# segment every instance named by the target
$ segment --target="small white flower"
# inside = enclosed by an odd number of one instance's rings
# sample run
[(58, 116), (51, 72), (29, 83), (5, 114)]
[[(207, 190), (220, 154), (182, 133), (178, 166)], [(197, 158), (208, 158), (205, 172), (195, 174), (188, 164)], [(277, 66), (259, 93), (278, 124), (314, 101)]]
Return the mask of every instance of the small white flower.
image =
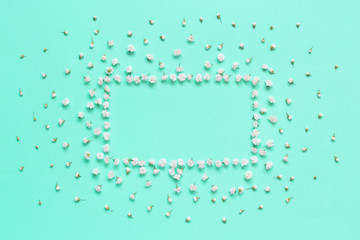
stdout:
[(197, 190), (197, 186), (195, 184), (191, 184), (189, 188), (191, 192), (196, 192)]
[(239, 63), (238, 62), (234, 62), (232, 65), (232, 69), (235, 70), (239, 68)]
[(247, 171), (244, 176), (246, 180), (250, 180), (252, 177), (253, 176), (251, 171)]
[(121, 177), (116, 177), (116, 184), (120, 184), (124, 181), (123, 180)]
[(165, 167), (167, 163), (166, 160), (167, 159), (162, 158), (164, 159), (159, 160), (158, 166), (159, 165), (161, 167)]
[(108, 46), (111, 47), (114, 45), (114, 40), (111, 40), (107, 42)]
[(110, 148), (108, 144), (105, 144), (103, 147), (103, 152), (107, 153), (108, 152), (110, 151)]
[(278, 119), (277, 118), (277, 117), (273, 115), (274, 116), (269, 116), (268, 120), (272, 123), (276, 123)]
[(59, 119), (58, 122), (59, 126), (62, 126), (64, 124), (65, 120), (61, 119)]
[(101, 128), (95, 128), (94, 131), (94, 135), (99, 136), (100, 135), (102, 131)]
[(112, 64), (114, 66), (119, 64), (119, 60), (116, 58), (112, 59), (111, 65)]
[(110, 133), (106, 132), (104, 132), (103, 135), (103, 137), (105, 141), (109, 141), (110, 139)]
[(270, 187), (265, 187), (264, 191), (265, 189), (265, 192), (270, 192)]
[(205, 172), (204, 175), (202, 177), (202, 181), (204, 181), (204, 182), (209, 178)]
[(237, 190), (240, 195), (243, 194), (245, 190), (244, 187), (241, 186), (237, 188)]
[(266, 162), (265, 166), (266, 170), (268, 170), (272, 168), (273, 164), (271, 161), (267, 161), (269, 162)]
[(86, 151), (84, 155), (84, 157), (86, 160), (90, 160), (91, 156), (90, 152), (88, 152)]
[(222, 161), (218, 160), (215, 161), (215, 165), (218, 169), (219, 168), (222, 166)]
[(264, 64), (263, 63), (262, 68), (263, 70), (267, 70), (268, 69), (268, 65)]
[(250, 159), (252, 164), (256, 164), (258, 162), (258, 158), (256, 156), (252, 156)]
[(267, 152), (266, 151), (265, 149), (261, 149), (260, 148), (259, 153), (261, 156), (265, 156)]
[(95, 170), (94, 168), (92, 172), (95, 176), (101, 173), (100, 172), (99, 170), (95, 168)]
[(140, 175), (142, 175), (146, 174), (147, 171), (145, 167), (140, 167), (139, 171)]
[(239, 74), (237, 74), (235, 80), (236, 82), (240, 82), (243, 78), (243, 76)]
[(207, 81), (209, 81), (211, 77), (207, 72), (204, 76), (204, 80)]
[(261, 142), (261, 140), (255, 137), (255, 138), (252, 139), (252, 143), (256, 146), (260, 144)]
[(151, 62), (152, 60), (153, 62), (154, 58), (152, 54), (147, 54), (146, 56), (147, 60)]
[(132, 194), (128, 197), (132, 200), (136, 200), (135, 199), (136, 192)]
[(165, 67), (165, 63), (159, 62), (159, 68), (162, 69)]
[(242, 159), (240, 165), (241, 163), (242, 168), (244, 166), (247, 166), (249, 162), (249, 160), (247, 159)]
[(275, 102), (275, 100), (273, 96), (269, 96), (268, 101), (270, 102), (268, 103), (274, 104)]
[(63, 106), (67, 106), (70, 102), (71, 101), (67, 98), (65, 98), (65, 100), (64, 98), (62, 102)]
[(120, 83), (121, 81), (121, 76), (117, 74), (115, 75), (113, 76), (115, 77), (113, 77), (116, 82)]
[(157, 82), (157, 78), (156, 77), (152, 75), (151, 77), (150, 75), (149, 82), (149, 83), (154, 84)]
[(116, 176), (115, 175), (113, 171), (109, 171), (108, 174), (108, 179), (112, 179)]
[(247, 74), (245, 74), (243, 78), (245, 79), (243, 80), (247, 82), (251, 80), (251, 75)]
[(135, 52), (135, 47), (134, 46), (130, 44), (129, 46), (128, 44), (127, 51), (128, 53), (132, 53)]
[(205, 68), (209, 69), (209, 67), (210, 69), (212, 65), (209, 61), (205, 61), (205, 65), (204, 63)]
[(212, 192), (216, 192), (218, 190), (218, 186), (214, 185), (212, 185), (211, 190)]
[(219, 53), (217, 57), (217, 58), (219, 62), (223, 62), (225, 58), (225, 56), (223, 54)]
[(78, 112), (78, 118), (80, 119), (84, 118), (84, 113), (82, 112)]
[(213, 165), (213, 161), (210, 157), (209, 159), (207, 159), (206, 163), (208, 166), (212, 166)]
[(204, 169), (205, 167), (205, 161), (203, 160), (198, 160), (197, 165), (198, 163), (198, 168), (200, 169)]
[(266, 80), (265, 83), (266, 87), (272, 87), (272, 81), (270, 80)]
[(152, 182), (148, 180), (147, 180), (145, 184), (145, 187), (150, 187), (152, 184)]
[(266, 144), (267, 147), (270, 148), (274, 146), (274, 141), (272, 140), (268, 140)]
[(194, 159), (190, 159), (187, 161), (187, 165), (190, 167), (193, 167), (195, 163), (193, 160)]
[(63, 142), (63, 148), (68, 148), (69, 147), (69, 143), (65, 142)]
[(255, 76), (252, 81), (252, 85), (255, 86), (259, 83), (260, 79), (259, 77)]
[(236, 166), (240, 164), (240, 163), (239, 159), (237, 159), (235, 158), (232, 162), (233, 165)]
[(244, 49), (244, 43), (240, 43), (239, 46), (240, 49)]
[(191, 34), (188, 38), (189, 43), (190, 42), (194, 42), (195, 39), (193, 35)]
[(176, 57), (180, 56), (182, 52), (181, 49), (177, 49), (175, 50), (174, 51), (174, 56)]
[(230, 189), (230, 195), (231, 195), (235, 194), (236, 190), (236, 188), (234, 187)]

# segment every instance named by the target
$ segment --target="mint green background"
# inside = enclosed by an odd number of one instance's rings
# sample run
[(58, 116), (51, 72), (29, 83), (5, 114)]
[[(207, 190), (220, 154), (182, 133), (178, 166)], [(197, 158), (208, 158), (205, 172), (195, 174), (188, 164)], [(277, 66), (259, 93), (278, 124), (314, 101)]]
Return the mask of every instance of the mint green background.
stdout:
[[(358, 1), (221, 1), (137, 1), (4, 1), (0, 3), (1, 15), (0, 62), (1, 89), (0, 147), (2, 151), (0, 170), (0, 225), (1, 239), (215, 239), (222, 238), (275, 239), (359, 239), (360, 198), (358, 182), (359, 108), (358, 91), (360, 87), (357, 68), (359, 61)], [(92, 78), (91, 86), (95, 86), (97, 77), (101, 75), (108, 64), (99, 62), (102, 54), (120, 59), (121, 84), (111, 84), (111, 155), (121, 158), (135, 156), (145, 159), (176, 158), (214, 159), (250, 157), (251, 105), (250, 84), (217, 84), (213, 82), (197, 86), (193, 83), (128, 86), (124, 80), (123, 71), (127, 65), (132, 65), (136, 74), (147, 73), (162, 75), (157, 66), (159, 60), (165, 62), (167, 75), (181, 62), (187, 73), (205, 72), (202, 67), (205, 60), (215, 61), (216, 49), (206, 52), (202, 47), (207, 43), (217, 45), (224, 42), (225, 62), (213, 67), (212, 74), (221, 66), (229, 72), (232, 62), (236, 60), (241, 63), (240, 72), (261, 76), (262, 81), (259, 87), (260, 103), (280, 119), (274, 127), (263, 116), (261, 120), (260, 137), (264, 142), (271, 137), (276, 145), (257, 166), (200, 170), (196, 168), (186, 170), (180, 184), (184, 190), (178, 197), (173, 194), (175, 183), (164, 169), (155, 179), (150, 173), (140, 178), (135, 170), (126, 178), (122, 164), (117, 168), (106, 166), (94, 159), (95, 152), (100, 151), (103, 143), (100, 138), (89, 145), (93, 158), (88, 164), (82, 158), (85, 148), (80, 141), (84, 136), (91, 137), (93, 133), (84, 128), (85, 121), (77, 121), (77, 112), (85, 110), (88, 86), (84, 86), (82, 76), (89, 74)], [(230, 197), (224, 205), (219, 199), (233, 186), (258, 184), (258, 192), (247, 192), (242, 196)], [(108, 181), (105, 176), (111, 168), (126, 180), (120, 187)], [(187, 187), (196, 180), (200, 202), (194, 203)], [(85, 114), (97, 126), (102, 126), (99, 111)], [(262, 72), (259, 67), (264, 62), (273, 67), (277, 73), (271, 76)], [(130, 57), (124, 54), (124, 50), (130, 42), (137, 48), (136, 54)], [(249, 169), (254, 172), (254, 177), (248, 184), (243, 181), (243, 173)], [(262, 163), (271, 159), (275, 164), (271, 172), (265, 172)], [(183, 49), (183, 55), (179, 60), (172, 58), (172, 51), (177, 48)], [(95, 37), (95, 49), (88, 48), (95, 29), (100, 29), (100, 34)], [(263, 84), (264, 79), (271, 79), (274, 83), (272, 90), (265, 90)], [(277, 101), (274, 107), (267, 106), (266, 98), (272, 94)], [(155, 61), (150, 64), (144, 60), (147, 53), (154, 53)], [(71, 102), (66, 109), (61, 106), (61, 100), (68, 96)], [(102, 172), (97, 178), (91, 177), (92, 168), (99, 168)], [(196, 37), (195, 43), (190, 45), (185, 41), (190, 33)], [(213, 195), (209, 189), (213, 183), (219, 186), (219, 192)], [(103, 193), (96, 194), (93, 187), (99, 184), (103, 184)], [(109, 51), (105, 41), (115, 40), (115, 47)], [(290, 87), (287, 83), (288, 77), (293, 77), (298, 85)], [(211, 177), (205, 184), (200, 179), (205, 171)], [(286, 106), (283, 100), (289, 96), (294, 100), (291, 106)], [(68, 120), (61, 128), (56, 124), (59, 117)], [(71, 145), (65, 152), (61, 147), (62, 141), (68, 141)], [(146, 179), (154, 181), (151, 189), (144, 189)], [(138, 192), (135, 202), (131, 202), (128, 197), (134, 191)], [(289, 164), (284, 164), (281, 159), (288, 152), (290, 159)], [(255, 57), (249, 67), (243, 63), (247, 57)], [(172, 194), (174, 201), (170, 206), (166, 200), (167, 194)], [(172, 217), (166, 220), (164, 213), (174, 208)], [(80, 203), (73, 203), (75, 195), (87, 200)], [(114, 212), (104, 212), (103, 205), (108, 203)], [(290, 123), (286, 119), (286, 110), (295, 117)], [(271, 53), (268, 46), (273, 42), (279, 47)], [(96, 67), (90, 71), (85, 67), (90, 60)], [(150, 215), (145, 209), (150, 204), (156, 205)], [(63, 70), (68, 67), (73, 71), (69, 76), (64, 76)], [(77, 57), (79, 52), (85, 52), (85, 58), (80, 62)], [(288, 141), (292, 147), (287, 152), (282, 145)], [(163, 33), (168, 37), (164, 43), (157, 38)], [(278, 174), (285, 176), (281, 182), (272, 178)], [(184, 220), (187, 215), (192, 217), (191, 224), (185, 224)], [(237, 49), (240, 42), (245, 42), (245, 51)], [(184, 16), (189, 24), (183, 29), (181, 23)], [(323, 96), (319, 101), (315, 95), (320, 88)], [(55, 100), (50, 98), (52, 89), (58, 93)], [(334, 144), (329, 141), (335, 131), (337, 139)], [(54, 190), (57, 180), (62, 188), (60, 192)], [(131, 29), (135, 35), (130, 39), (125, 35)], [(289, 205), (283, 201), (288, 197), (295, 197)], [(131, 211), (135, 219), (129, 220), (125, 214)], [(222, 25), (215, 17), (218, 12), (222, 15)], [(151, 43), (145, 47), (142, 43), (145, 36)], [(306, 52), (311, 46), (315, 46), (312, 56)], [(273, 188), (268, 195), (263, 190), (265, 186)], [(289, 64), (291, 58), (297, 59), (294, 68)], [(304, 146), (310, 147), (306, 154), (299, 150)], [(325, 113), (322, 120), (316, 119), (319, 112)], [(280, 126), (286, 131), (283, 135), (277, 134)], [(155, 21), (154, 27), (146, 23), (150, 18)], [(220, 223), (223, 216), (228, 218), (228, 224)], [(41, 79), (42, 71), (49, 75), (46, 80)], [(333, 159), (334, 154), (341, 159), (337, 165)], [(65, 37), (59, 32), (69, 30), (69, 36)], [(58, 144), (50, 143), (53, 137), (58, 137)], [(70, 168), (64, 167), (67, 161), (74, 162)], [(74, 177), (77, 171), (83, 175), (79, 180)], [(21, 99), (18, 94), (20, 87), (25, 95)], [(251, 27), (252, 21), (258, 23), (255, 31)], [(290, 187), (289, 193), (282, 190), (286, 184)], [(218, 200), (214, 205), (210, 200), (214, 195)], [(312, 78), (304, 77), (307, 71), (311, 71)], [(51, 130), (45, 131), (44, 124), (50, 124)], [(263, 211), (256, 210), (260, 203), (264, 205)], [(92, 15), (98, 15), (98, 21), (92, 22)], [(232, 21), (236, 21), (237, 29), (230, 27)], [(32, 119), (33, 111), (38, 119), (34, 124)], [(297, 177), (293, 183), (288, 180), (291, 175)], [(247, 209), (242, 215), (238, 215), (238, 209)], [(198, 18), (204, 16), (204, 23), (200, 25)], [(26, 168), (20, 173), (18, 169), (22, 164)], [(339, 69), (334, 72), (334, 64), (339, 64)], [(42, 108), (46, 101), (49, 105), (49, 109)], [(307, 125), (310, 129), (308, 134), (303, 131)], [(297, 22), (301, 23), (300, 29), (294, 28)], [(268, 30), (270, 25), (276, 26), (273, 31)], [(26, 55), (26, 59), (20, 60), (20, 54)], [(37, 203), (40, 198), (43, 204), (40, 208)], [(17, 135), (21, 137), (20, 143), (15, 140)], [(259, 43), (264, 36), (266, 44)], [(54, 169), (49, 168), (50, 163), (54, 163)], [(48, 53), (41, 52), (46, 46)]]

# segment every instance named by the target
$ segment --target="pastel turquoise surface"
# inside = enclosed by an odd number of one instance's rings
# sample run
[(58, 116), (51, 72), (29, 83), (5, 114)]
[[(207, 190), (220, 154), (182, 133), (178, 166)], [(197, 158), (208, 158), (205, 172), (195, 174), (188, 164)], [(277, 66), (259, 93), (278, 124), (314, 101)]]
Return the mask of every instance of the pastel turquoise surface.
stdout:
[[(359, 82), (358, 66), (360, 58), (358, 1), (213, 1), (139, 1), (23, 1), (1, 1), (0, 73), (1, 89), (0, 147), (1, 151), (0, 180), (0, 239), (220, 239), (360, 239), (359, 176), (360, 161), (357, 152), (359, 145)], [(261, 117), (259, 130), (263, 149), (268, 139), (274, 139), (275, 145), (257, 165), (216, 168), (186, 168), (179, 183), (169, 177), (167, 166), (154, 178), (149, 167), (146, 175), (140, 177), (135, 167), (127, 177), (122, 163), (116, 168), (94, 158), (105, 143), (100, 135), (86, 147), (82, 143), (82, 137), (94, 138), (93, 131), (85, 128), (85, 121), (92, 120), (94, 128), (103, 126), (100, 110), (86, 111), (89, 88), (97, 88), (96, 81), (115, 56), (121, 61), (115, 71), (122, 76), (121, 84), (111, 83), (110, 114), (110, 155), (120, 159), (137, 156), (141, 159), (198, 159), (250, 158), (252, 119), (253, 113), (250, 82), (234, 83), (236, 73), (257, 75), (262, 79), (258, 87), (260, 107), (267, 107), (268, 113)], [(204, 63), (207, 59), (215, 64), (209, 72), (213, 76), (221, 66), (232, 76), (229, 83), (201, 83), (167, 83), (128, 85), (125, 80), (125, 67), (132, 65), (136, 74), (152, 74), (160, 78), (165, 71), (169, 75), (181, 63), (186, 73), (205, 74)], [(248, 187), (258, 185), (258, 191), (247, 190), (244, 195), (229, 196), (229, 188), (240, 186)], [(120, 187), (106, 178), (109, 170), (125, 179)], [(223, 42), (224, 63), (216, 63), (217, 47)], [(261, 70), (263, 62), (273, 67), (276, 74), (272, 75)], [(129, 56), (124, 52), (129, 43), (136, 47), (136, 54)], [(264, 169), (263, 164), (270, 159), (275, 165), (269, 172)], [(280, 120), (274, 125), (266, 120), (269, 115), (276, 115)], [(92, 161), (86, 162), (83, 158), (85, 150), (92, 152)], [(244, 173), (249, 170), (253, 172), (254, 178), (245, 182)], [(235, 61), (240, 62), (240, 70), (233, 72), (230, 65)], [(264, 82), (267, 78), (273, 81), (274, 87), (266, 90)], [(196, 182), (198, 193), (189, 193), (189, 185)], [(174, 59), (172, 52), (181, 47), (183, 55)], [(151, 52), (156, 60), (149, 64), (144, 57)], [(268, 96), (275, 96), (276, 102), (273, 107), (267, 103)], [(61, 102), (67, 96), (71, 101), (67, 108), (62, 107)], [(182, 194), (176, 195), (173, 190), (177, 184), (183, 188)], [(85, 120), (77, 119), (77, 111), (85, 111)], [(90, 172), (97, 167), (102, 173), (94, 178)], [(93, 80), (86, 86), (82, 80), (88, 74)], [(217, 193), (211, 193), (210, 187), (214, 184), (220, 187)], [(164, 71), (158, 69), (159, 60), (167, 64)], [(102, 185), (103, 191), (99, 194), (94, 191), (95, 185)], [(107, 48), (107, 40), (115, 40), (114, 48)], [(189, 44), (186, 40), (192, 33), (196, 42)], [(59, 117), (67, 120), (61, 128), (57, 123)], [(210, 177), (206, 183), (200, 180), (204, 172)], [(76, 195), (87, 200), (77, 203), (73, 202)], [(109, 57), (106, 63), (99, 61), (103, 53)], [(290, 155), (288, 164), (281, 161), (285, 154)], [(291, 76), (295, 81), (295, 87), (286, 83)], [(61, 144), (69, 141), (70, 147), (64, 151)], [(145, 188), (146, 179), (154, 182), (150, 188)], [(294, 116), (292, 121), (286, 120), (286, 111)], [(128, 198), (133, 192), (137, 192), (135, 202)], [(168, 193), (175, 199), (171, 205), (167, 201)], [(278, 45), (275, 51), (268, 50), (271, 43)], [(98, 87), (96, 96), (102, 97), (104, 91)], [(64, 75), (64, 68), (71, 68), (71, 75)], [(96, 48), (88, 48), (93, 36)], [(289, 107), (285, 103), (286, 97), (294, 101)], [(172, 216), (167, 220), (165, 213), (173, 209)], [(246, 45), (244, 51), (238, 48), (240, 41)], [(224, 204), (220, 199), (224, 194), (229, 198)], [(89, 70), (86, 64), (93, 61), (94, 68)], [(83, 60), (77, 59), (80, 52), (86, 54)], [(266, 186), (271, 186), (271, 193), (263, 192)], [(55, 192), (56, 181), (61, 187), (61, 191)], [(204, 49), (206, 43), (214, 47), (208, 51)], [(247, 65), (244, 60), (251, 57), (254, 61)], [(155, 205), (151, 213), (145, 209), (150, 205)], [(191, 199), (195, 196), (201, 197), (196, 204)], [(294, 197), (289, 204), (284, 203), (287, 197)], [(160, 34), (167, 35), (163, 43), (159, 38)], [(331, 142), (332, 133), (336, 133), (336, 142)], [(130, 29), (134, 34), (130, 39), (126, 34)], [(143, 38), (149, 39), (148, 47), (143, 44)], [(53, 90), (57, 93), (56, 99), (50, 98)], [(103, 210), (107, 203), (113, 212)], [(184, 223), (187, 216), (192, 218), (191, 223)], [(156, 22), (152, 27), (148, 23), (149, 18)], [(186, 28), (181, 26), (184, 17), (187, 22)], [(49, 75), (45, 80), (41, 76), (43, 71)], [(290, 143), (291, 149), (283, 148), (286, 142)], [(128, 211), (134, 215), (133, 220), (127, 217)], [(81, 178), (75, 179), (75, 172), (80, 172)], [(322, 99), (315, 95), (320, 88)], [(223, 217), (227, 217), (227, 224), (220, 222)], [(73, 163), (69, 168), (64, 167), (68, 161)], [(256, 30), (251, 27), (253, 21), (257, 23)], [(320, 112), (325, 115), (321, 120), (317, 117)], [(334, 160), (334, 155), (341, 159), (337, 164)], [(308, 55), (308, 49), (313, 46), (313, 53)], [(284, 135), (279, 134), (279, 128), (284, 128)], [(306, 154), (301, 151), (302, 147), (308, 147)], [(99, 18), (95, 23), (91, 18), (95, 15)], [(24, 96), (19, 97), (19, 89), (23, 90)], [(215, 16), (221, 14), (222, 24)], [(281, 173), (283, 180), (274, 179)], [(69, 30), (68, 37), (60, 33)], [(290, 176), (295, 176), (295, 181), (289, 182)], [(295, 58), (294, 68), (289, 62)], [(49, 124), (51, 129), (45, 130), (45, 124)], [(203, 23), (198, 22), (201, 15), (204, 19)], [(312, 76), (307, 78), (305, 72), (310, 72)], [(264, 210), (256, 209), (262, 203)], [(33, 122), (33, 112), (38, 120)], [(57, 143), (50, 142), (57, 136)], [(98, 28), (101, 33), (93, 35)], [(289, 192), (283, 191), (287, 184)], [(234, 20), (236, 28), (230, 26)]]

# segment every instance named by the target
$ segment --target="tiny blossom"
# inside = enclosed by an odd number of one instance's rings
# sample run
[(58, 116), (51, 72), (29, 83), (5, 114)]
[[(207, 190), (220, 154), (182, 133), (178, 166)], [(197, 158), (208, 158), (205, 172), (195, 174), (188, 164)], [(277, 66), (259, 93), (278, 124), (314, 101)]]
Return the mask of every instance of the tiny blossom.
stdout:
[(167, 80), (168, 78), (168, 76), (164, 73), (161, 78), (163, 81)]
[(99, 136), (101, 133), (101, 128), (95, 128), (94, 131), (94, 135)]
[(194, 36), (191, 34), (188, 38), (189, 43), (190, 42), (194, 42), (195, 40)]
[(245, 79), (243, 80), (247, 82), (251, 80), (251, 75), (247, 74), (245, 74), (243, 78)]
[(84, 113), (82, 112), (78, 112), (78, 118), (80, 119), (84, 118)]
[(198, 160), (197, 165), (198, 163), (198, 168), (200, 169), (204, 169), (205, 167), (205, 161), (203, 160)]
[(178, 76), (178, 80), (181, 82), (185, 81), (186, 79), (186, 75), (182, 73), (181, 72)]
[(207, 72), (204, 76), (204, 80), (207, 81), (209, 81), (211, 77)]
[(265, 156), (267, 152), (265, 151), (267, 150), (261, 149), (260, 148), (259, 153), (261, 156)]
[(95, 175), (97, 175), (101, 172), (99, 170), (95, 168), (96, 169), (93, 169), (92, 173)]
[(115, 176), (114, 172), (112, 170), (108, 172), (108, 179), (113, 179)]
[(160, 159), (158, 165), (161, 167), (165, 167), (167, 163), (166, 160), (167, 159)]
[(237, 81), (235, 82), (240, 82), (243, 78), (243, 76), (239, 74), (237, 74), (235, 80)]
[(253, 176), (251, 171), (247, 171), (244, 176), (246, 180), (250, 180), (252, 177)]
[(123, 180), (121, 177), (116, 177), (116, 184), (120, 184), (124, 181)]
[(154, 167), (153, 172), (154, 176), (155, 175), (159, 174), (160, 170)]
[(269, 116), (268, 120), (272, 123), (276, 123), (278, 119), (277, 118), (276, 116)]
[(242, 159), (240, 163), (242, 167), (245, 166), (247, 166), (249, 162), (249, 160), (247, 159)]
[(266, 144), (267, 147), (270, 148), (274, 146), (274, 141), (272, 140), (268, 140)]
[(219, 53), (217, 57), (217, 58), (219, 62), (223, 62), (225, 58), (225, 56), (223, 54)]
[(86, 123), (86, 127), (89, 128), (93, 127), (92, 126), (92, 122), (91, 121), (87, 121)]
[(63, 106), (67, 106), (70, 102), (71, 101), (67, 98), (65, 98), (65, 100), (64, 98), (62, 102)]
[(87, 68), (88, 67), (89, 68), (93, 68), (94, 66), (92, 62), (88, 62)]
[(268, 102), (272, 104), (275, 103), (275, 100), (273, 96), (269, 96), (268, 101)]
[(135, 52), (135, 47), (134, 46), (130, 44), (129, 46), (128, 44), (127, 51), (128, 53), (132, 53)]
[(230, 189), (230, 195), (231, 195), (235, 194), (236, 190), (236, 188), (234, 187)]
[(86, 105), (87, 108), (89, 109), (93, 109), (95, 106), (93, 102), (88, 102)]
[(259, 77), (255, 76), (252, 81), (252, 85), (255, 86), (259, 83), (260, 79)]
[(240, 163), (239, 159), (233, 159), (232, 164), (235, 166), (239, 165)]
[(265, 83), (266, 87), (272, 87), (272, 81), (270, 80), (266, 80)]
[(257, 146), (258, 145), (261, 143), (261, 140), (255, 137), (255, 138), (252, 139), (252, 143)]
[(256, 164), (258, 162), (258, 158), (256, 156), (252, 156), (250, 159), (252, 164)]
[(87, 83), (91, 81), (89, 80), (91, 80), (89, 76), (84, 76), (84, 82)]
[(234, 62), (232, 65), (232, 69), (235, 70), (239, 68), (239, 63), (238, 62)]
[(156, 77), (152, 75), (151, 77), (150, 75), (149, 82), (150, 83), (155, 84), (157, 82), (157, 78)]
[(265, 189), (265, 192), (270, 192), (270, 187), (265, 187), (264, 191)]
[(193, 160), (194, 159), (190, 159), (187, 161), (187, 165), (190, 167), (193, 167), (195, 163)]
[(190, 184), (189, 188), (191, 192), (196, 192), (197, 190), (197, 186), (194, 184)]
[(212, 185), (211, 190), (212, 192), (216, 192), (218, 190), (218, 186), (214, 185)]
[(119, 60), (116, 58), (112, 59), (111, 65), (112, 64), (114, 66), (119, 64)]
[(105, 141), (109, 141), (110, 139), (110, 133), (106, 132), (104, 132), (103, 135), (103, 137)]
[(175, 51), (174, 49), (174, 56), (177, 57), (181, 55), (182, 51), (180, 49), (176, 49)]
[(266, 162), (265, 166), (266, 170), (268, 170), (272, 168), (273, 164), (271, 161), (267, 161), (269, 162)]
[(222, 80), (222, 75), (220, 74), (216, 74), (215, 78), (215, 82), (216, 81), (218, 82)]
[(213, 161), (210, 157), (210, 159), (207, 159), (206, 163), (208, 166), (212, 166), (213, 165)]
[(209, 178), (205, 172), (204, 175), (202, 177), (202, 181), (204, 181), (204, 182)]
[(259, 107), (259, 102), (258, 101), (254, 101), (253, 104), (253, 108), (255, 109)]
[(111, 40), (107, 42), (108, 46), (111, 47), (114, 45), (114, 40)]
[(223, 68), (221, 68), (217, 70), (217, 73), (221, 75), (223, 75), (225, 71)]
[(263, 63), (262, 68), (263, 70), (267, 70), (268, 69), (268, 65), (264, 64)]
[(205, 68), (209, 69), (209, 67), (210, 69), (212, 65), (209, 61), (205, 61), (205, 65), (204, 63)]
[(222, 166), (222, 161), (218, 160), (215, 161), (215, 165), (218, 169), (219, 168)]
[(139, 172), (141, 175), (147, 174), (146, 173), (147, 171), (145, 167), (140, 167)]
[(152, 60), (153, 62), (154, 58), (152, 54), (147, 54), (146, 56), (147, 60), (151, 62)]
[(97, 152), (96, 157), (98, 160), (102, 160), (104, 158), (104, 154), (102, 153), (98, 153)]
[(172, 81), (176, 81), (177, 79), (177, 78), (176, 74), (170, 74), (170, 78)]
[(195, 81), (198, 83), (202, 82), (202, 75), (201, 74), (197, 74), (195, 78)]
[(228, 166), (230, 163), (230, 159), (228, 158), (224, 158), (223, 162), (225, 166)]
[(251, 93), (252, 94), (252, 98), (255, 98), (259, 96), (259, 95), (258, 91), (254, 89)]

